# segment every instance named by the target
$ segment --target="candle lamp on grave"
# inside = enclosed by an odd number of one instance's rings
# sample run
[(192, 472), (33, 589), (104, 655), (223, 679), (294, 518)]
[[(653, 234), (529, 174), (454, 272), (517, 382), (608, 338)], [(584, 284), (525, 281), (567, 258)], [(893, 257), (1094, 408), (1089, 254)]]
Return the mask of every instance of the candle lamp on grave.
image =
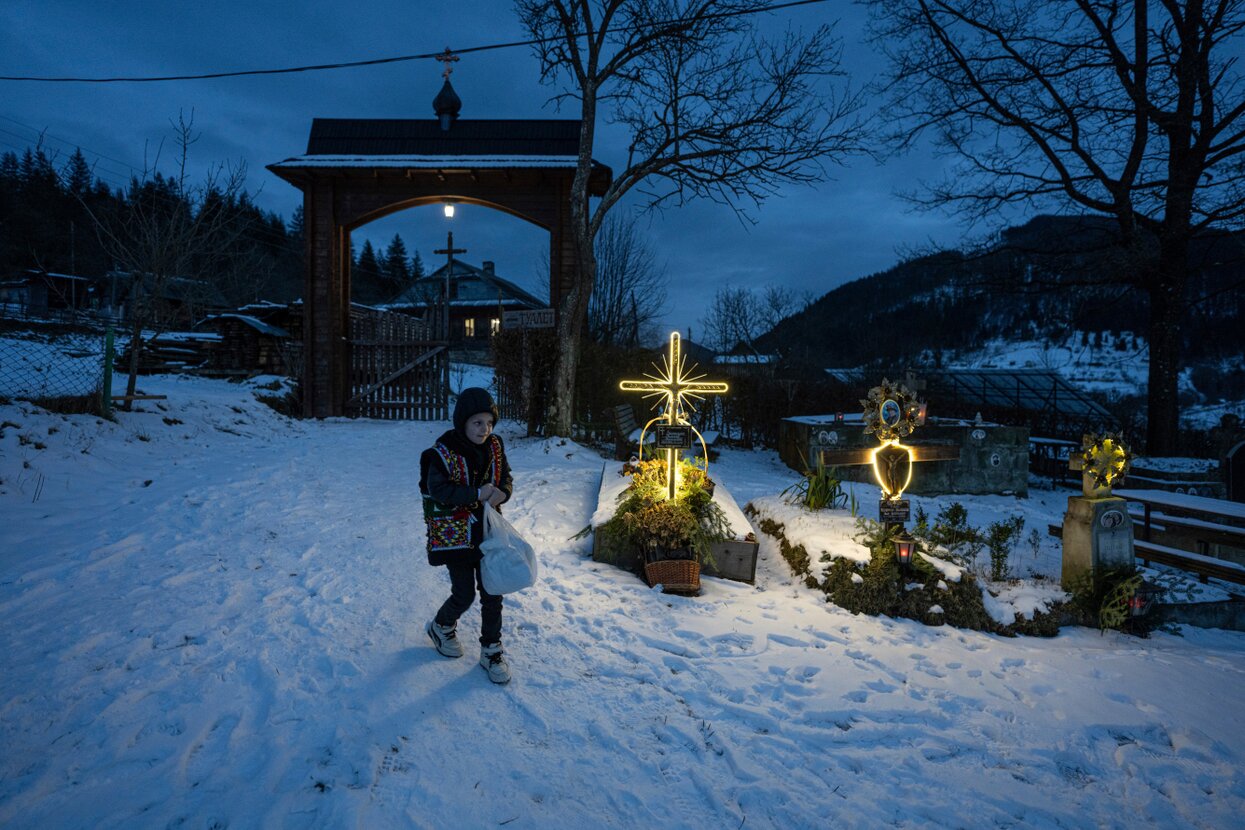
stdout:
[(667, 498), (674, 500), (677, 488), (677, 461), (680, 450), (691, 447), (690, 435), (694, 433), (700, 441), (704, 453), (706, 474), (708, 470), (708, 451), (703, 438), (691, 423), (688, 416), (694, 409), (692, 402), (709, 394), (722, 394), (729, 390), (725, 382), (703, 381), (705, 374), (695, 374), (695, 363), (689, 368), (681, 351), (680, 334), (676, 331), (670, 334), (667, 354), (661, 367), (654, 366), (656, 374), (646, 374), (647, 380), (622, 380), (619, 387), (624, 391), (638, 391), (656, 399), (652, 408), (658, 411), (658, 415), (647, 422), (640, 434), (639, 456), (642, 460), (646, 435), (650, 427), (657, 425), (658, 446), (666, 452)]
[(896, 558), (901, 570), (906, 573), (911, 570), (913, 553), (916, 547), (916, 542), (914, 538), (905, 531), (900, 531), (894, 538), (893, 542), (895, 547)]

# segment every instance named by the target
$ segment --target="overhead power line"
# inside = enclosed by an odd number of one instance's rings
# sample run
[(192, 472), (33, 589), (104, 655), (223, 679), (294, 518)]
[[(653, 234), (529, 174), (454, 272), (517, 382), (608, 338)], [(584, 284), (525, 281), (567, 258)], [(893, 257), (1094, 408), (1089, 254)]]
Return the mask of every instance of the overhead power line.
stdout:
[[(57, 83), (142, 83), (199, 80), (298, 73), (355, 68), (437, 58), (446, 52), (431, 52), (356, 61), (319, 64), (291, 67), (162, 76), (76, 77), (30, 76), (0, 76), (0, 81)], [(800, 6), (824, 3), (829, 0), (793, 0), (760, 8), (718, 13), (705, 17), (726, 18), (775, 11)], [(458, 55), (535, 45), (563, 38), (556, 36), (547, 38), (491, 44), (448, 50), (453, 54)], [(649, 28), (674, 24), (688, 19), (682, 18), (655, 22), (644, 25)], [(584, 38), (586, 33), (578, 33), (575, 37)]]

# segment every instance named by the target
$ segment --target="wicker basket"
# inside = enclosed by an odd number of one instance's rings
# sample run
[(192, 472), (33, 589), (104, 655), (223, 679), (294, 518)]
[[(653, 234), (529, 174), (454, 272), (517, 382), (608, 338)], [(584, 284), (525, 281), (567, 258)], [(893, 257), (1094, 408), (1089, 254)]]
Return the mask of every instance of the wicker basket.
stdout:
[(700, 564), (696, 560), (662, 560), (645, 564), (645, 575), (647, 583), (651, 587), (661, 584), (665, 593), (694, 594), (700, 591)]

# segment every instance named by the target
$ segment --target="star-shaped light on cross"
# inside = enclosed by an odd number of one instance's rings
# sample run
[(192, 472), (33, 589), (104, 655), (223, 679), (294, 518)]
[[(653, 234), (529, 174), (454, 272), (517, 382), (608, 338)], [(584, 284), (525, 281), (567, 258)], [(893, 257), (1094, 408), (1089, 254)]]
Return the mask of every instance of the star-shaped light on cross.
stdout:
[[(707, 394), (720, 394), (729, 391), (726, 382), (703, 381), (705, 374), (692, 374), (696, 368), (695, 364), (689, 369), (681, 352), (680, 334), (676, 331), (670, 334), (668, 355), (664, 358), (664, 367), (659, 368), (656, 375), (646, 373), (647, 380), (622, 380), (619, 387), (624, 391), (637, 391), (646, 393), (645, 397), (654, 397), (658, 399), (651, 408), (659, 409), (659, 415), (646, 424), (640, 438), (640, 452), (642, 457), (645, 431), (654, 423), (663, 421), (669, 426), (686, 426), (700, 438), (703, 446), (703, 439), (691, 424), (687, 417), (689, 411), (695, 411), (691, 401), (702, 399)], [(673, 499), (676, 486), (677, 450), (667, 448), (667, 480), (669, 497)]]

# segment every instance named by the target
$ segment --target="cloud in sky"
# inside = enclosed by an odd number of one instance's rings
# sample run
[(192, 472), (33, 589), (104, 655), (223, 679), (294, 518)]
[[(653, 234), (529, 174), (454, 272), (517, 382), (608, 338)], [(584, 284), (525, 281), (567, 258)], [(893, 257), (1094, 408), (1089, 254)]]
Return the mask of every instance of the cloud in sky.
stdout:
[[(508, 4), (494, 2), (412, 3), (393, 1), (358, 4), (226, 0), (200, 5), (139, 0), (110, 4), (72, 0), (11, 0), (0, 7), (0, 75), (93, 76), (186, 74), (350, 61), (522, 40), (525, 36)], [(192, 111), (201, 138), (191, 151), (198, 169), (223, 162), (246, 162), (258, 205), (289, 218), (302, 195), (264, 170), (265, 165), (303, 152), (313, 117), (431, 118), (431, 102), (441, 84), (440, 64), (423, 60), (341, 71), (147, 84), (45, 84), (0, 82), (0, 151), (24, 149), (44, 136), (45, 148), (65, 158), (80, 146), (103, 180), (116, 188), (155, 159), (160, 143), (171, 141), (170, 119)], [(671, 276), (668, 327), (696, 326), (717, 286), (780, 284), (818, 296), (845, 281), (883, 269), (897, 260), (896, 251), (930, 242), (954, 243), (961, 231), (944, 215), (912, 213), (893, 191), (938, 170), (932, 158), (910, 156), (881, 165), (862, 159), (829, 169), (835, 180), (813, 188), (786, 188), (752, 213), (756, 224), (744, 225), (725, 207), (704, 202), (655, 214), (640, 222)], [(526, 47), (467, 54), (455, 67), (452, 82), (464, 103), (462, 118), (574, 118), (577, 112), (546, 105), (555, 88), (540, 85), (536, 61)], [(538, 228), (503, 214), (476, 208), (454, 219), (455, 240), (470, 262), (495, 261), (499, 273), (545, 296), (537, 268), (548, 237)], [(851, 4), (828, 3), (782, 11), (767, 25), (807, 29), (838, 18), (847, 69), (856, 88), (869, 82), (880, 64), (862, 37), (863, 11)], [(428, 208), (405, 211), (355, 231), (356, 248), (369, 238), (381, 250), (396, 232), (434, 268), (448, 227), (438, 211)], [(624, 148), (607, 129), (594, 157), (616, 168), (625, 163)]]

